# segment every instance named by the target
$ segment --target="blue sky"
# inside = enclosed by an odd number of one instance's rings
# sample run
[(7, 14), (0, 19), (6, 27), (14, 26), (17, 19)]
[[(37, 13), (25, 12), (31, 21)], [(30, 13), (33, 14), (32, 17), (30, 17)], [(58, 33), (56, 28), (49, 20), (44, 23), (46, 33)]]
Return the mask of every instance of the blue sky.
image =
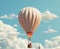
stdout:
[[(59, 21), (60, 23), (60, 10), (59, 12), (60, 8), (60, 0), (0, 0), (0, 17), (3, 16), (4, 15), (9, 15), (13, 13), (17, 15), (18, 15), (18, 14), (22, 8), (29, 6), (28, 7), (32, 6), (30, 7), (35, 7), (40, 10), (41, 14), (42, 13), (45, 11), (49, 11), (53, 13), (58, 16), (58, 18), (50, 21), (47, 20), (46, 22), (42, 21), (41, 22), (41, 23), (35, 32), (32, 37), (32, 42), (38, 42), (43, 44), (44, 46), (44, 42), (46, 39), (50, 39), (56, 36), (60, 36), (60, 31), (59, 33), (60, 29), (60, 26), (59, 28), (60, 24)], [(20, 25), (18, 21), (19, 20), (15, 18), (11, 20), (9, 19), (2, 19), (0, 18), (0, 21), (1, 20), (5, 23), (10, 25), (13, 26), (15, 24), (19, 25), (17, 26), (17, 30), (23, 34), (24, 34), (24, 31)], [(57, 32), (53, 33), (45, 33), (42, 31), (49, 30), (47, 29), (51, 28), (55, 30), (57, 30)], [(26, 34), (25, 36), (19, 36), (22, 38), (27, 38)], [(47, 23), (47, 21), (48, 21), (48, 22)]]

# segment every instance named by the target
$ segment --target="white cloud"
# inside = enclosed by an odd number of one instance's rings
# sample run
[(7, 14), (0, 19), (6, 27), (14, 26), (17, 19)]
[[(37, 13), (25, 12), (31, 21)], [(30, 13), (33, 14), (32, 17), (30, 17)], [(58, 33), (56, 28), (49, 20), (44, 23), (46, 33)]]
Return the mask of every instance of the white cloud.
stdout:
[(46, 40), (45, 43), (45, 48), (48, 49), (60, 49), (60, 36), (57, 36), (53, 38), (50, 40)]
[(58, 31), (51, 28), (49, 28), (49, 29), (42, 32), (47, 33), (54, 33)]
[(13, 27), (17, 27), (17, 24), (14, 24)]
[[(27, 39), (18, 38), (19, 32), (17, 32), (17, 29), (12, 27), (13, 27), (7, 24), (5, 24), (0, 20), (0, 49), (27, 49), (28, 40)], [(36, 49), (38, 47), (38, 44), (36, 43), (31, 44), (33, 45), (33, 48), (35, 48)], [(41, 49), (43, 46), (41, 45)], [(35, 46), (35, 47), (34, 47)]]
[[(52, 20), (58, 18), (58, 16), (54, 14), (49, 11), (46, 11), (41, 14), (43, 20)], [(4, 18), (7, 19), (13, 19), (18, 17), (19, 16), (15, 14), (12, 14), (8, 15), (0, 16), (0, 19)]]
[(49, 11), (44, 11), (46, 12), (42, 13), (42, 18), (45, 20), (52, 20), (58, 18), (58, 16), (54, 14)]
[[(18, 38), (19, 32), (17, 32), (17, 29), (12, 27), (12, 26), (5, 24), (0, 20), (0, 49), (27, 49), (28, 40), (26, 39)], [(50, 40), (45, 40), (45, 46), (42, 46), (41, 44), (37, 43), (32, 43), (33, 47), (33, 48), (38, 49), (39, 45), (40, 45), (41, 49), (60, 49), (60, 36), (55, 36), (57, 37), (54, 37)]]
[(11, 14), (9, 15), (0, 16), (0, 19), (10, 19), (17, 18), (19, 16), (15, 14)]
[(33, 43), (33, 47), (37, 49), (39, 48), (40, 45), (40, 49), (44, 49), (44, 47), (39, 43)]

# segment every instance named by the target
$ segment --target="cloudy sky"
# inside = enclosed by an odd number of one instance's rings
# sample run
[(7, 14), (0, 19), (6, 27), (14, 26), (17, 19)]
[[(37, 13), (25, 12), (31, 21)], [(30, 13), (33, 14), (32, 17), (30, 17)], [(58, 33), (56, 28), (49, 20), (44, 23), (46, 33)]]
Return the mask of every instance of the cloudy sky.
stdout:
[(60, 26), (59, 28), (60, 24), (59, 21), (60, 23), (60, 10), (59, 12), (60, 8), (60, 1), (58, 0), (50, 0), (48, 1), (44, 0), (46, 1), (42, 0), (20, 0), (22, 1), (18, 0), (19, 1), (15, 0), (10, 1), (12, 0), (0, 0), (0, 49), (17, 49), (26, 48), (26, 43), (28, 42), (27, 37), (24, 30), (23, 29), (20, 25), (18, 21), (18, 14), (21, 10), (22, 8), (27, 7), (34, 7), (38, 9), (39, 9), (39, 12), (40, 10), (42, 17), (41, 15), (42, 19), (41, 22), (39, 26), (35, 31), (32, 37), (32, 39), (33, 47), (37, 49), (37, 48), (39, 45), (40, 44), (41, 45), (41, 49), (45, 48), (48, 49), (60, 49), (60, 31), (59, 33), (60, 29)]

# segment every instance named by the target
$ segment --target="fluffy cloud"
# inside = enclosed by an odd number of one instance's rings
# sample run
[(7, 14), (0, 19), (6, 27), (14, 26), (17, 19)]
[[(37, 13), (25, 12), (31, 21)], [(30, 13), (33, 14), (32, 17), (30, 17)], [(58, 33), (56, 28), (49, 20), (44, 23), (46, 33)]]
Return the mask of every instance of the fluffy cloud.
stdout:
[(0, 16), (0, 19), (11, 19), (19, 17), (15, 14), (12, 14), (8, 15)]
[(59, 17), (49, 11), (44, 11), (46, 12), (42, 13), (42, 18), (46, 20), (52, 20), (57, 18)]
[(49, 29), (42, 32), (47, 33), (53, 33), (57, 32), (57, 31), (51, 28), (49, 28)]
[[(43, 20), (52, 20), (58, 18), (58, 16), (54, 14), (49, 11), (46, 11), (41, 14)], [(0, 16), (0, 19), (4, 18), (7, 19), (13, 19), (18, 17), (19, 16), (15, 14), (12, 14), (8, 15)]]
[(33, 47), (36, 49), (39, 49), (39, 45), (40, 47), (40, 49), (45, 49), (44, 48), (40, 43), (33, 43)]
[(60, 49), (60, 36), (57, 36), (52, 39), (50, 40), (45, 40), (45, 48), (48, 49)]
[[(0, 49), (25, 49), (26, 48), (27, 49), (27, 45), (28, 41), (27, 39), (18, 38), (18, 35), (21, 33), (17, 32), (17, 29), (12, 27), (12, 26), (5, 24), (0, 20)], [(38, 48), (38, 43), (33, 43), (32, 46), (33, 44), (33, 48)], [(43, 48), (42, 44), (41, 47), (42, 48)]]
[(17, 27), (17, 24), (14, 24), (13, 27)]
[[(28, 40), (26, 39), (18, 38), (18, 35), (21, 33), (17, 32), (17, 29), (12, 27), (12, 26), (5, 24), (0, 20), (0, 49), (27, 49)], [(38, 49), (39, 45), (40, 45), (41, 49), (60, 49), (60, 36), (57, 36), (55, 37), (50, 40), (45, 40), (45, 46), (43, 46), (39, 43), (32, 43), (34, 49)]]
[[(23, 47), (26, 47), (27, 40), (25, 39), (17, 38), (19, 34), (19, 32), (17, 32), (17, 29), (10, 26), (11, 25), (4, 24), (0, 19), (0, 49), (19, 49)], [(22, 47), (22, 45), (23, 45), (23, 46)]]

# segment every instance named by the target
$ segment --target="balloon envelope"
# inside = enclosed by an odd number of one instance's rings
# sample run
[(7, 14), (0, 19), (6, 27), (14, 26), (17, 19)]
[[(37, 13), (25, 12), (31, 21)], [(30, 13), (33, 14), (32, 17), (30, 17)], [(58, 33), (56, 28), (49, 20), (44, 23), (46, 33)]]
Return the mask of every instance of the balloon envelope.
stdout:
[(19, 14), (18, 17), (19, 22), (27, 34), (29, 38), (30, 37), (31, 37), (33, 33), (38, 26), (41, 21), (41, 13), (39, 12), (40, 11), (35, 8), (31, 7), (25, 7), (27, 8), (23, 8)]

